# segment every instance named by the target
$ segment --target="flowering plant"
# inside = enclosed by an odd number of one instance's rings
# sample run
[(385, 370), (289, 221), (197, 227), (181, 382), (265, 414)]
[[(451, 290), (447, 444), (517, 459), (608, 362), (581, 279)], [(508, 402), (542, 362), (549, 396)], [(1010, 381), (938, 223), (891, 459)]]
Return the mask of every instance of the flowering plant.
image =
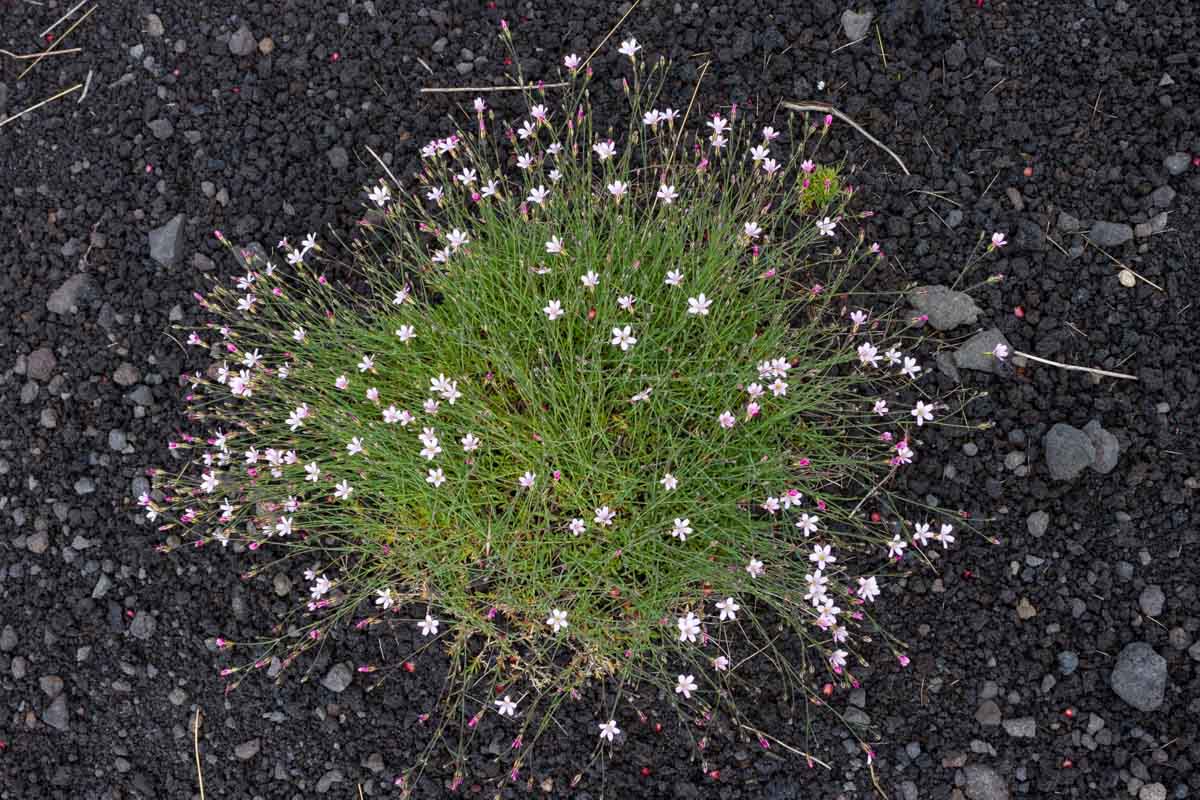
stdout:
[[(569, 87), (556, 111), (530, 91), (528, 117), (509, 130), (477, 99), (471, 126), (423, 147), (423, 168), (407, 190), (392, 175), (365, 189), (371, 208), (348, 264), (338, 266), (312, 233), (298, 246), (282, 240), (283, 266), (248, 253), (248, 274), (197, 299), (215, 320), (188, 342), (217, 354), (211, 369), (191, 376), (191, 420), (208, 431), (171, 444), (191, 451), (196, 469), (158, 477), (155, 494), (141, 500), (151, 518), (189, 531), (198, 543), (237, 543), (300, 564), (311, 594), (287, 633), (252, 666), (288, 665), (339, 624), (404, 626), (413, 650), (394, 664), (365, 664), (363, 673), (412, 666), (432, 647), (448, 655), (451, 677), (434, 732), (465, 718), (468, 732), (488, 713), (512, 728), (512, 780), (557, 709), (591, 678), (663, 687), (690, 720), (737, 708), (736, 682), (757, 651), (779, 665), (781, 677), (818, 700), (824, 682), (849, 683), (876, 646), (907, 664), (902, 645), (879, 627), (872, 612), (891, 567), (907, 553), (954, 542), (952, 525), (930, 519), (907, 522), (888, 480), (918, 455), (917, 433), (943, 409), (917, 386), (923, 371), (913, 350), (919, 320), (848, 306), (850, 283), (884, 255), (863, 241), (840, 166), (813, 164), (832, 119), (787, 118), (785, 130), (751, 125), (736, 106), (695, 123), (688, 113), (653, 106), (664, 65), (647, 66), (632, 38), (620, 46), (631, 65), (631, 122), (626, 131), (603, 130), (586, 102), (590, 70), (576, 55), (564, 59)], [(597, 751), (620, 739), (627, 700), (619, 695), (596, 715)], [(803, 642), (801, 663), (783, 663), (767, 618)], [(332, 281), (324, 269), (348, 269), (355, 281)], [(236, 686), (250, 665), (224, 670)], [(775, 736), (740, 722), (766, 746)], [(248, 574), (278, 566), (263, 559)]]

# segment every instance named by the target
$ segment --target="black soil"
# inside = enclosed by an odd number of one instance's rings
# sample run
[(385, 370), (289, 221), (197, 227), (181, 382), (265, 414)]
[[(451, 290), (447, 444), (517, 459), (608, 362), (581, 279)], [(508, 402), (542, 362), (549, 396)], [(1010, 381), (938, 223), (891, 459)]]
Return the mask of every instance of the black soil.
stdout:
[[(768, 798), (899, 797), (1192, 797), (1200, 795), (1200, 634), (1196, 351), (1200, 190), (1200, 15), (1193, 4), (1168, 0), (1023, 1), (901, 0), (876, 3), (878, 34), (846, 48), (839, 4), (830, 1), (678, 3), (644, 1), (621, 29), (679, 65), (665, 102), (685, 108), (700, 64), (712, 61), (698, 99), (709, 110), (735, 103), (767, 118), (782, 99), (829, 100), (894, 149), (913, 175), (841, 123), (827, 155), (855, 164), (862, 206), (877, 212), (867, 233), (888, 252), (888, 282), (953, 283), (980, 232), (1006, 231), (1011, 244), (973, 278), (1003, 271), (1004, 282), (975, 291), (983, 327), (997, 326), (1017, 350), (1060, 361), (1133, 373), (1140, 381), (1116, 381), (1030, 364), (1003, 379), (964, 371), (962, 380), (988, 395), (969, 406), (968, 422), (994, 421), (989, 431), (941, 428), (928, 435), (907, 483), (914, 495), (972, 515), (998, 546), (972, 536), (883, 600), (895, 631), (912, 643), (909, 669), (881, 663), (863, 684), (875, 751), (874, 776), (838, 726), (818, 713), (806, 740), (805, 709), (783, 706), (764, 673), (758, 708), (833, 767), (830, 771), (720, 729), (710, 731), (704, 773), (690, 734), (655, 697), (645, 699), (646, 725), (625, 705), (613, 759), (590, 762), (602, 689), (567, 706), (562, 729), (539, 747), (513, 796)], [(200, 749), (207, 798), (396, 796), (391, 781), (419, 750), (442, 676), (427, 662), (367, 695), (362, 674), (339, 694), (320, 686), (329, 667), (398, 657), (415, 633), (344, 633), (326, 644), (305, 683), (295, 671), (279, 687), (256, 675), (227, 697), (212, 639), (259, 635), (304, 593), (300, 580), (280, 598), (270, 576), (243, 582), (244, 556), (217, 549), (160, 555), (160, 536), (132, 505), (146, 468), (174, 464), (165, 442), (184, 426), (179, 372), (197, 366), (169, 334), (171, 322), (198, 319), (191, 291), (238, 271), (210, 235), (217, 228), (240, 244), (354, 226), (364, 185), (379, 177), (367, 145), (410, 175), (421, 143), (447, 132), (445, 113), (474, 95), (419, 95), (420, 87), (504, 84), (504, 53), (495, 37), (501, 16), (512, 25), (527, 76), (551, 78), (563, 53), (590, 53), (624, 10), (609, 2), (536, 3), (294, 2), (104, 2), (63, 44), (83, 52), (47, 59), (18, 81), (26, 63), (0, 57), (0, 119), (91, 76), (88, 87), (0, 129), (0, 799), (199, 797), (190, 722), (203, 709)], [(1119, 439), (1117, 469), (1061, 482), (1049, 479), (1041, 438), (1058, 421), (1081, 427), (1094, 418)], [(1146, 642), (1167, 661), (1165, 699), (1154, 711), (1137, 711), (1109, 688), (1118, 653), (1129, 642)], [(21, 54), (45, 46), (38, 34), (74, 3), (2, 0), (0, 47)], [(489, 796), (507, 735), (500, 724), (483, 731), (458, 794)], [(1162, 210), (1155, 232), (1099, 252), (1082, 235), (1096, 222), (1145, 223)], [(596, 58), (595, 104), (607, 115), (621, 104), (615, 39)], [(147, 233), (183, 213), (183, 248), (171, 267), (151, 261)], [(414, 796), (443, 797), (449, 774), (440, 760)], [(234, 56), (228, 38), (243, 24), (268, 46)], [(49, 310), (50, 296), (76, 274), (75, 309)], [(1049, 514), (1044, 535), (1032, 536), (1025, 519), (1036, 510)], [(1117, 260), (1147, 279), (1121, 286)], [(865, 697), (838, 693), (830, 702), (840, 711)]]

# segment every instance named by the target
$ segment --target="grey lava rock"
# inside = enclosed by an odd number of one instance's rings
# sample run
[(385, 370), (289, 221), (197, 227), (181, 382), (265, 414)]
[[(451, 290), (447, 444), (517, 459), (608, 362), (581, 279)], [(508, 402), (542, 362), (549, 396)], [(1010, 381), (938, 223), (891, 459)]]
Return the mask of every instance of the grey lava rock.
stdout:
[(1189, 154), (1182, 152), (1176, 152), (1166, 157), (1163, 162), (1164, 167), (1170, 175), (1175, 176), (1179, 175), (1186, 171), (1190, 163), (1190, 158)]
[(1083, 429), (1091, 441), (1096, 451), (1096, 455), (1091, 467), (1100, 474), (1107, 474), (1114, 469), (1118, 461), (1120, 449), (1119, 442), (1113, 434), (1103, 429), (1098, 421), (1092, 420)]
[(968, 369), (996, 374), (1003, 374), (1005, 369), (1004, 363), (993, 354), (997, 344), (1003, 344), (1011, 351), (1011, 347), (998, 328), (991, 328), (976, 334), (961, 345), (954, 355), (955, 364), (962, 369)]
[(1022, 718), (1008, 719), (1004, 720), (1002, 724), (1009, 736), (1016, 738), (1034, 738), (1036, 735), (1036, 720), (1032, 717), (1020, 717)]
[(146, 33), (153, 38), (158, 38), (163, 36), (165, 32), (164, 25), (159, 15), (152, 13), (147, 15), (145, 19), (146, 25)]
[(140, 380), (140, 375), (137, 369), (129, 362), (122, 362), (114, 372), (112, 377), (114, 382), (121, 387), (127, 387), (135, 384)]
[(842, 15), (841, 22), (844, 33), (850, 41), (858, 41), (867, 35), (874, 15), (870, 12), (856, 12), (848, 8)]
[(1134, 232), (1130, 225), (1123, 223), (1116, 223), (1105, 221), (1096, 221), (1091, 227), (1087, 235), (1088, 239), (1095, 244), (1103, 248), (1112, 248), (1123, 244), (1133, 238)]
[(1168, 208), (1176, 196), (1176, 192), (1171, 186), (1161, 186), (1153, 191), (1150, 195), (1149, 199), (1151, 206), (1161, 208)]
[(1078, 655), (1074, 651), (1066, 650), (1059, 653), (1057, 659), (1061, 673), (1065, 676), (1069, 676), (1075, 672), (1079, 665), (1079, 660)]
[(139, 610), (135, 615), (129, 627), (129, 634), (134, 637), (141, 640), (147, 640), (151, 638), (155, 632), (157, 623), (154, 617), (149, 613), (145, 611)]
[(1008, 788), (1003, 779), (990, 767), (982, 765), (968, 765), (963, 768), (963, 775), (964, 779), (963, 792), (969, 800), (1009, 800), (1010, 796)]
[(327, 156), (331, 166), (335, 169), (342, 169), (348, 166), (349, 162), (349, 157), (347, 152), (344, 147), (336, 146), (327, 151)]
[(1138, 800), (1167, 800), (1168, 795), (1167, 790), (1164, 784), (1156, 782), (1147, 784), (1141, 787), (1138, 794)]
[(1157, 617), (1162, 614), (1165, 604), (1165, 595), (1161, 587), (1157, 585), (1149, 585), (1140, 594), (1138, 603), (1142, 613), (1149, 617)]
[(14, 629), (11, 625), (5, 625), (0, 632), (0, 652), (10, 652), (15, 649), (18, 643), (18, 637)]
[(42, 382), (48, 381), (57, 365), (57, 361), (53, 351), (44, 347), (33, 351), (27, 358), (27, 375), (30, 379)]
[(998, 705), (994, 700), (988, 699), (981, 703), (975, 714), (975, 718), (980, 725), (991, 727), (998, 726), (1001, 722), (1002, 717), (1001, 710)]
[(242, 57), (251, 55), (257, 49), (257, 40), (249, 28), (243, 25), (230, 37), (228, 45), (230, 51), (233, 55)]
[(235, 749), (235, 754), (238, 759), (243, 761), (248, 760), (254, 757), (259, 753), (261, 745), (260, 739), (256, 738), (238, 744)]
[(919, 312), (928, 316), (929, 324), (938, 331), (950, 330), (963, 324), (973, 324), (977, 321), (980, 310), (969, 296), (961, 292), (954, 291), (943, 285), (917, 287), (909, 291), (907, 299)]
[(1146, 642), (1134, 642), (1125, 646), (1120, 653), (1110, 678), (1110, 686), (1117, 695), (1129, 705), (1143, 712), (1155, 711), (1163, 704), (1167, 677), (1167, 662)]
[(183, 244), (183, 232), (184, 214), (177, 214), (166, 223), (150, 232), (149, 237), (150, 254), (153, 259), (163, 266), (171, 266), (179, 260)]
[(344, 780), (344, 775), (341, 770), (335, 768), (328, 771), (318, 780), (316, 787), (317, 793), (324, 794), (328, 792), (333, 785), (342, 783)]
[(70, 277), (53, 292), (47, 300), (46, 306), (49, 312), (62, 315), (73, 313), (95, 296), (95, 286), (89, 277), (84, 274), (77, 274)]
[(1096, 450), (1090, 437), (1082, 431), (1064, 423), (1057, 423), (1043, 436), (1043, 445), (1046, 460), (1052, 479), (1061, 481), (1074, 479), (1083, 469), (1092, 465), (1096, 458)]
[(58, 731), (67, 731), (69, 728), (69, 711), (67, 705), (67, 699), (65, 694), (58, 694), (51, 702), (49, 706), (42, 712), (41, 718), (44, 723)]
[(1030, 514), (1027, 518), (1026, 522), (1029, 533), (1036, 538), (1042, 537), (1047, 531), (1050, 520), (1050, 515), (1041, 509)]
[(147, 123), (153, 136), (159, 141), (167, 139), (173, 134), (174, 130), (173, 126), (170, 121), (164, 118), (160, 118)]
[(340, 693), (350, 686), (352, 679), (352, 673), (349, 667), (341, 662), (332, 666), (322, 680), (322, 686), (331, 691), (336, 693)]

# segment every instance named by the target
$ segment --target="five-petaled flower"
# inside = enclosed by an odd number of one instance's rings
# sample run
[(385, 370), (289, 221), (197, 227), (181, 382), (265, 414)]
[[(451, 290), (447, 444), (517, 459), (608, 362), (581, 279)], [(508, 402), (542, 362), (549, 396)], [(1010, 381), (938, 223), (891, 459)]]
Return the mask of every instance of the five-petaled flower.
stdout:
[(686, 518), (675, 518), (673, 528), (670, 535), (682, 541), (686, 541), (688, 534), (692, 533), (693, 529), (690, 525), (690, 520)]
[(506, 695), (501, 699), (494, 702), (498, 709), (499, 716), (515, 716), (517, 703), (511, 700), (510, 695)]
[(689, 610), (685, 616), (677, 618), (676, 624), (679, 631), (679, 642), (696, 642), (697, 638), (701, 630), (701, 626), (700, 619), (692, 612)]
[(623, 351), (628, 351), (638, 340), (632, 334), (631, 326), (627, 325), (621, 328), (617, 327), (612, 327), (612, 335), (611, 344), (619, 347)]
[(600, 737), (606, 739), (611, 743), (621, 732), (616, 723), (615, 719), (610, 719), (609, 721), (599, 724)]
[(698, 686), (693, 675), (684, 675), (680, 674), (677, 679), (677, 683), (675, 687), (675, 693), (682, 694), (685, 699), (690, 699), (692, 692), (697, 690)]
[(919, 427), (923, 425), (925, 421), (932, 421), (934, 417), (933, 413), (934, 405), (925, 403), (924, 401), (918, 400), (915, 407), (909, 413), (916, 419), (916, 423)]
[(522, 488), (528, 489), (532, 489), (536, 481), (536, 474), (527, 470), (519, 479), (519, 483)]
[(688, 314), (693, 315), (708, 316), (713, 301), (709, 297), (708, 299), (702, 291), (697, 297), (692, 297), (688, 298)]
[(736, 612), (740, 610), (740, 607), (732, 597), (727, 597), (722, 601), (717, 602), (716, 606), (720, 612), (720, 621), (736, 620)]
[(618, 52), (632, 59), (641, 48), (641, 47), (635, 38), (632, 37), (622, 42)]
[(561, 301), (557, 300), (551, 300), (542, 310), (547, 317), (549, 321), (553, 321), (564, 315), (562, 308)]
[(602, 506), (595, 509), (593, 521), (597, 524), (603, 527), (611, 526), (616, 513), (607, 506)]
[(1007, 242), (1005, 238), (1005, 234), (1001, 232), (994, 232), (991, 237), (991, 247), (998, 248), (1005, 246)]
[(676, 489), (678, 485), (678, 480), (672, 473), (666, 473), (659, 481), (666, 491), (672, 491)]
[(437, 635), (440, 622), (427, 613), (422, 621), (418, 622), (418, 626), (421, 630), (423, 636)]
[(556, 608), (551, 610), (550, 614), (545, 623), (552, 628), (554, 633), (558, 633), (569, 626), (567, 619), (567, 612)]
[(824, 217), (823, 219), (818, 221), (816, 225), (821, 235), (831, 237), (835, 236), (836, 223), (828, 217)]
[(666, 204), (672, 204), (678, 198), (679, 194), (673, 185), (662, 184), (659, 189), (656, 195), (657, 199), (662, 201)]

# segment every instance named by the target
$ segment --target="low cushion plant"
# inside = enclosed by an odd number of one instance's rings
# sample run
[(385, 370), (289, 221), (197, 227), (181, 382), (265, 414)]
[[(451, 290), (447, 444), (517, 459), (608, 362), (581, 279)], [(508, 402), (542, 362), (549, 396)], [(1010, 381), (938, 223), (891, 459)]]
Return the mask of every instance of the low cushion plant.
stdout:
[[(772, 125), (751, 124), (735, 106), (710, 115), (654, 105), (665, 65), (646, 65), (636, 40), (628, 39), (630, 123), (618, 130), (598, 119), (588, 104), (589, 69), (576, 55), (565, 58), (563, 100), (551, 111), (545, 91), (529, 90), (527, 115), (509, 129), (478, 99), (463, 128), (422, 148), (422, 170), (406, 183), (389, 174), (367, 189), (370, 209), (352, 246), (282, 241), (277, 261), (246, 253), (250, 268), (233, 286), (218, 285), (199, 299), (213, 321), (188, 341), (216, 356), (210, 370), (193, 375), (188, 399), (197, 432), (171, 444), (190, 455), (188, 470), (158, 476), (155, 493), (141, 502), (166, 531), (182, 527), (198, 542), (246, 546), (252, 575), (294, 564), (308, 582), (309, 601), (250, 662), (223, 670), (234, 685), (254, 667), (285, 666), (324, 642), (334, 625), (406, 627), (413, 649), (392, 663), (362, 664), (373, 680), (437, 651), (448, 659), (450, 678), (429, 747), (471, 731), (489, 713), (512, 730), (506, 774), (514, 781), (555, 714), (589, 680), (660, 687), (689, 721), (725, 712), (766, 746), (782, 733), (759, 728), (753, 709), (740, 706), (742, 673), (766, 659), (800, 695), (820, 700), (823, 684), (853, 684), (856, 666), (881, 655), (907, 662), (903, 647), (876, 623), (874, 605), (904, 554), (953, 543), (953, 524), (930, 517), (907, 522), (905, 502), (888, 488), (897, 471), (917, 457), (916, 434), (943, 411), (919, 386), (924, 372), (914, 349), (920, 324), (877, 299), (872, 312), (851, 304), (852, 290), (883, 254), (864, 239), (841, 164), (815, 164), (832, 119), (791, 116)], [(594, 713), (598, 748), (617, 744), (632, 713), (618, 691)], [(801, 643), (801, 660), (783, 658), (779, 636)]]

